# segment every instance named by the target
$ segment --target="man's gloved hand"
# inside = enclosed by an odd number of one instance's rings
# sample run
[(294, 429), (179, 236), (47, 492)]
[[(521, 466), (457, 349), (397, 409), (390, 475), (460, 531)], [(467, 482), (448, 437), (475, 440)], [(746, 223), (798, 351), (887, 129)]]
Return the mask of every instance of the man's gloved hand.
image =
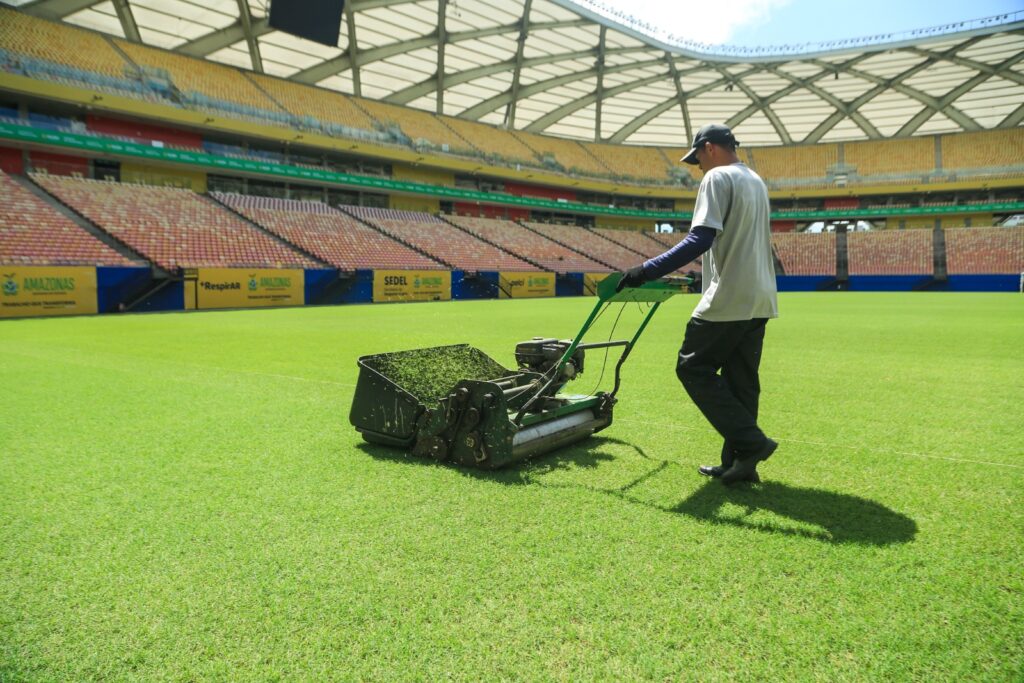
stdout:
[(631, 268), (620, 274), (620, 279), (616, 287), (616, 293), (627, 287), (638, 287), (646, 282), (643, 270), (643, 264)]

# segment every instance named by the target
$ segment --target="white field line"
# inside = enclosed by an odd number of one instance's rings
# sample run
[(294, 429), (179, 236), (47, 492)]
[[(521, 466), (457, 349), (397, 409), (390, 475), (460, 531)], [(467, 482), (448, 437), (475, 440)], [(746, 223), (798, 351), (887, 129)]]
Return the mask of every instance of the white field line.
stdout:
[[(1024, 465), (977, 460), (923, 453), (894, 450), (876, 447), (840, 444), (818, 441), (813, 441), (787, 437), (780, 437), (776, 440), (783, 442), (791, 442), (833, 448), (843, 448), (853, 450), (865, 450), (890, 455), (908, 456), (949, 461), (951, 462), (977, 464), (1016, 469), (1024, 469)], [(658, 423), (620, 418), (619, 421), (668, 429), (673, 429), (687, 431), (708, 431), (702, 429), (671, 424)]]

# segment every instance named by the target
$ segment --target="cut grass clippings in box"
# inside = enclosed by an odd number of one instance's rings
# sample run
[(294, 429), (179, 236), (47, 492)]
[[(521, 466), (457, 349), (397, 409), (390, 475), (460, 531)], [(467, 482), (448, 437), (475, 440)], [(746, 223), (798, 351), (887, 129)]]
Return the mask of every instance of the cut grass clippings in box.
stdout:
[(465, 345), (458, 345), (420, 349), (384, 354), (374, 358), (372, 366), (384, 376), (422, 401), (432, 402), (443, 398), (460, 380), (494, 380), (511, 373), (478, 349)]

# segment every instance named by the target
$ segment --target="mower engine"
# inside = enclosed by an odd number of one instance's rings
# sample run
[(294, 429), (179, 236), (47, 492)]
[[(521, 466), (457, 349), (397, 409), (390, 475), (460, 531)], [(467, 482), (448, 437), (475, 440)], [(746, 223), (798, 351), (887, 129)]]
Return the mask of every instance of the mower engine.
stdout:
[[(573, 340), (559, 340), (552, 338), (535, 337), (530, 340), (518, 343), (515, 348), (515, 358), (520, 369), (544, 375), (557, 366), (565, 353), (573, 344)], [(573, 354), (562, 367), (559, 375), (548, 389), (550, 395), (556, 394), (565, 383), (582, 374), (584, 367), (584, 348), (577, 348)]]

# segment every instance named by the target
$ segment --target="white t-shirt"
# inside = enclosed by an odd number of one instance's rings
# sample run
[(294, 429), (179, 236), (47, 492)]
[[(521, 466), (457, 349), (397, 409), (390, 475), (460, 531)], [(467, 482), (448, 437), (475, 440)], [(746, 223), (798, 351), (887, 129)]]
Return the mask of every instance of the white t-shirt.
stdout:
[(718, 232), (710, 250), (703, 255), (702, 276), (702, 297), (693, 313), (694, 317), (710, 321), (733, 321), (778, 317), (776, 281), (770, 238), (770, 218), (767, 188), (759, 176), (741, 162), (712, 169), (705, 174), (698, 191), (692, 222), (693, 227), (705, 226)]

